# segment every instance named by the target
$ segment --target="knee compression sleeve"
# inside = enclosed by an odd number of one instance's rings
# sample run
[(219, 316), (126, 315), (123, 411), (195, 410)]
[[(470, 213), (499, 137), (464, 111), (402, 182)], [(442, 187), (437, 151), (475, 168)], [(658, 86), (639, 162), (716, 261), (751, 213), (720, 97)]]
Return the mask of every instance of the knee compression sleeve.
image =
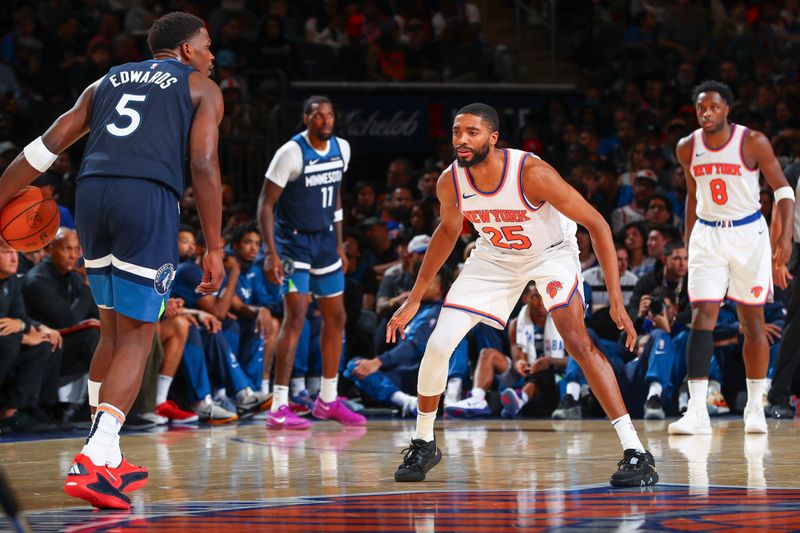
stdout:
[(713, 354), (713, 332), (706, 330), (697, 330), (693, 329), (689, 331), (686, 354), (687, 360), (687, 373), (688, 379), (706, 379), (708, 376), (710, 361)]
[(472, 314), (462, 311), (443, 307), (436, 326), (428, 341), (420, 367), (418, 381), (418, 394), (425, 396), (436, 396), (442, 394), (446, 387), (448, 372), (448, 365), (450, 357), (461, 340), (478, 322), (480, 318)]

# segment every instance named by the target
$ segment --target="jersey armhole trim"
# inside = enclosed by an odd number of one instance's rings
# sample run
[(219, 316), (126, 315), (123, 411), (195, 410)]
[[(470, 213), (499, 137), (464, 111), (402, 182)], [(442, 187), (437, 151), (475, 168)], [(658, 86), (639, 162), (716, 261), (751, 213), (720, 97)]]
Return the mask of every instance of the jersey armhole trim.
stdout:
[(757, 163), (755, 167), (750, 167), (747, 163), (744, 154), (744, 143), (748, 133), (750, 129), (745, 127), (740, 139), (739, 154), (741, 162), (745, 168), (754, 173), (758, 168)]
[(457, 170), (458, 166), (455, 162), (450, 164), (449, 170), (450, 170), (453, 181), (456, 197), (456, 206), (461, 212), (461, 201), (460, 194), (461, 196), (460, 189), (458, 183)]
[(696, 132), (693, 131), (691, 135), (690, 144), (690, 159), (688, 167), (690, 173), (692, 173), (692, 177), (694, 177), (692, 169), (693, 169), (693, 163), (695, 155), (695, 150), (694, 152), (695, 144), (695, 136)]
[(518, 192), (523, 204), (528, 210), (532, 211), (536, 211), (544, 205), (545, 201), (540, 201), (538, 205), (534, 206), (529, 202), (525, 196), (523, 186), (523, 180), (522, 180), (525, 162), (531, 153), (525, 152), (521, 159), (520, 158), (518, 173)]

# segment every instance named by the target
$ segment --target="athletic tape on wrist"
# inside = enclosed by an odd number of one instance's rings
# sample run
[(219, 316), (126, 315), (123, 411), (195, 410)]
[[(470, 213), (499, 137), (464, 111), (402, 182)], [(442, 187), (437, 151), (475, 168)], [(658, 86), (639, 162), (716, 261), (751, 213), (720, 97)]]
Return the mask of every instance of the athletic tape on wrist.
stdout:
[(44, 144), (40, 136), (26, 146), (23, 151), (25, 159), (34, 168), (41, 173), (47, 171), (57, 159), (57, 154), (53, 154)]
[(334, 212), (334, 216), (333, 221), (335, 222), (339, 222), (343, 221), (343, 210), (339, 209)]
[(794, 191), (790, 186), (784, 186), (774, 191), (774, 199), (775, 203), (783, 199), (789, 199), (793, 201), (795, 200), (795, 196)]

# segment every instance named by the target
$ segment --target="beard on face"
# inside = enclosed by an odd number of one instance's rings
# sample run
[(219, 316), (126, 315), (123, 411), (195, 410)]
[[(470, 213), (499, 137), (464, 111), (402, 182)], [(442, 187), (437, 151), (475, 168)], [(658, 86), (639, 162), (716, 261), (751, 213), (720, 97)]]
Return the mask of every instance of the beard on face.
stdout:
[(322, 141), (326, 141), (330, 139), (332, 135), (332, 131), (331, 133), (323, 133), (321, 130), (316, 133), (317, 138)]
[(478, 152), (471, 150), (473, 154), (473, 158), (470, 160), (463, 159), (457, 155), (456, 155), (458, 162), (462, 167), (467, 168), (473, 167), (482, 162), (487, 158), (490, 150), (490, 143), (487, 142), (485, 146)]

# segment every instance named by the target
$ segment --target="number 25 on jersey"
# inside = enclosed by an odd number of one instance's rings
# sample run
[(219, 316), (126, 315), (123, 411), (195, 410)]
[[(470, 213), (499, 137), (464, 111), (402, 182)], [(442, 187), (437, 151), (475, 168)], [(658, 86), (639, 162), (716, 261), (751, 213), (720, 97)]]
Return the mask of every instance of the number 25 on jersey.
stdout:
[(483, 227), (482, 232), (486, 234), (493, 246), (503, 249), (511, 249), (518, 250), (529, 249), (532, 245), (530, 239), (523, 233), (523, 227), (518, 224), (513, 226), (503, 226), (499, 228), (491, 227)]

